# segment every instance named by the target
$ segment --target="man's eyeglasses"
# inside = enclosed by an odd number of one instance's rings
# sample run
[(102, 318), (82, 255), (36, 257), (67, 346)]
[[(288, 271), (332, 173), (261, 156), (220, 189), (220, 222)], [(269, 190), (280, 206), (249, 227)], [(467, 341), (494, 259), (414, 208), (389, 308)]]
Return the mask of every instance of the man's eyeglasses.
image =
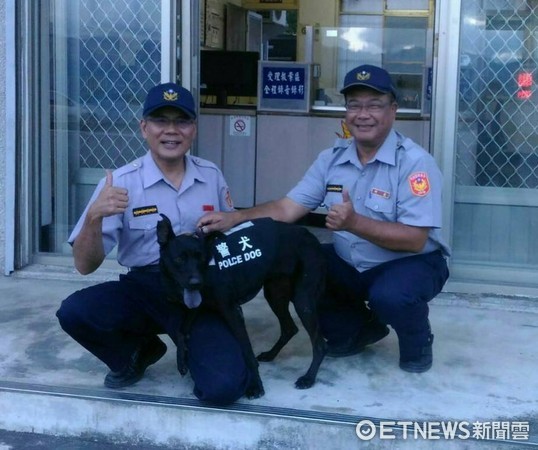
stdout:
[(190, 126), (194, 124), (194, 120), (187, 118), (179, 118), (157, 117), (146, 117), (145, 120), (155, 125), (160, 128), (165, 128), (171, 125), (178, 127), (182, 129), (186, 129), (190, 127)]
[(383, 111), (386, 107), (392, 104), (392, 102), (375, 102), (363, 104), (358, 102), (351, 101), (345, 105), (346, 111), (356, 113), (363, 110), (368, 113), (373, 114), (379, 113)]

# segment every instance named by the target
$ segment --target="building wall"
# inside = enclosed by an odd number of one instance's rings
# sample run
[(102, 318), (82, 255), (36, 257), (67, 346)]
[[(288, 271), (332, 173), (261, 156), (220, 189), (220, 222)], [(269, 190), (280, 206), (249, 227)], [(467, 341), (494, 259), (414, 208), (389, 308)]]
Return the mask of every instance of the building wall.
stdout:
[[(466, 182), (460, 182), (457, 186), (455, 203), (452, 194), (452, 179), (458, 179), (453, 170), (453, 155), (457, 149), (461, 162), (466, 162), (467, 154), (462, 152), (463, 147), (454, 141), (454, 119), (459, 112), (458, 138), (475, 146), (476, 137), (467, 140), (466, 128), (461, 128), (468, 123), (468, 108), (458, 110), (453, 93), (458, 92), (457, 75), (452, 69), (446, 71), (439, 71), (439, 89), (435, 95), (437, 106), (433, 113), (438, 128), (434, 131), (435, 141), (433, 147), (435, 151), (434, 155), (443, 162), (442, 167), (445, 173), (447, 191), (451, 197), (445, 197), (445, 224), (452, 223), (455, 216), (453, 230), (448, 226), (444, 226), (452, 234), (456, 234), (456, 244), (451, 261), (451, 279), (463, 283), (471, 281), (481, 285), (476, 290), (487, 289), (488, 282), (501, 282), (512, 283), (516, 288), (511, 291), (512, 294), (523, 292), (524, 287), (531, 286), (536, 288), (536, 247), (532, 238), (537, 215), (536, 211), (538, 207), (535, 186), (531, 189), (508, 192), (513, 196), (507, 197), (507, 191), (492, 191), (493, 188), (505, 189), (504, 187), (494, 186), (470, 185)], [(0, 58), (0, 271), (4, 273), (12, 269), (11, 262), (14, 242), (11, 237), (15, 215), (12, 210), (15, 201), (25, 204), (24, 199), (19, 192), (16, 199), (11, 191), (15, 174), (13, 167), (16, 163), (16, 140), (21, 142), (25, 135), (17, 135), (15, 140), (14, 114), (9, 118), (6, 113), (12, 111), (11, 99), (14, 86), (11, 78), (14, 70), (11, 61), (13, 57), (12, 38), (9, 33), (13, 31), (13, 26), (8, 21), (17, 0), (0, 0)], [(445, 1), (437, 2), (438, 8), (449, 13), (441, 15), (440, 23), (447, 22), (441, 27), (440, 40), (440, 51), (439, 62), (442, 67), (457, 67), (460, 52), (464, 53), (470, 44), (475, 42), (474, 35), (458, 50), (456, 45), (445, 45), (448, 41), (455, 43), (459, 42), (458, 28), (454, 26), (459, 20), (455, 7), (462, 3), (467, 6), (473, 2), (479, 11), (485, 8), (480, 0), (469, 0), (465, 2)], [(289, 184), (282, 183), (276, 187), (283, 190), (279, 193), (268, 192), (266, 187), (271, 187), (271, 181), (276, 176), (268, 171), (258, 172), (257, 180), (256, 203), (283, 195), (289, 188), (291, 183), (303, 174), (306, 167), (314, 155), (309, 153), (311, 145), (304, 146), (295, 154), (303, 159), (293, 167), (298, 171), (303, 164), (303, 169), (296, 173), (288, 172)], [(305, 46), (301, 31), (303, 24), (318, 24), (323, 26), (337, 19), (337, 2), (333, 0), (326, 0), (330, 8), (323, 10), (324, 15), (310, 7), (316, 4), (315, 0), (300, 0), (305, 8), (299, 16), (299, 49)], [(506, 269), (506, 265), (498, 264), (498, 260), (484, 259), (485, 249), (493, 256), (504, 255), (498, 248), (501, 243), (505, 249), (504, 254), (512, 257), (519, 256), (522, 260), (527, 254), (520, 249), (526, 250), (533, 258), (532, 260), (516, 261), (517, 265), (511, 260), (503, 259), (500, 263), (512, 263), (512, 272)], [(492, 214), (492, 218), (486, 220), (478, 208), (487, 203), (484, 196), (491, 192), (496, 196), (486, 200), (493, 203), (495, 209), (500, 210), (499, 205), (506, 206), (502, 212), (502, 219), (512, 219), (503, 222)], [(279, 125), (279, 129), (288, 129), (291, 121), (306, 129), (305, 135), (311, 136), (310, 142), (318, 135), (314, 132), (322, 132), (325, 128), (313, 126), (314, 130), (308, 130), (309, 123), (301, 117), (294, 117), (283, 125)], [(286, 137), (285, 133), (279, 135), (269, 131), (265, 139), (257, 138), (268, 148), (286, 148), (287, 144), (274, 141), (275, 139)], [(469, 225), (460, 221), (474, 217), (470, 212), (474, 213), (477, 218), (476, 223), (481, 227), (484, 223), (496, 233), (490, 233), (491, 238), (486, 241), (484, 231), (478, 228), (472, 234)], [(260, 143), (258, 150), (257, 170), (261, 171), (265, 160), (278, 158), (278, 153), (263, 150)], [(338, 119), (324, 120), (330, 132), (322, 135), (332, 137), (334, 130), (338, 128)], [(535, 24), (532, 16), (528, 18), (523, 15), (530, 36), (534, 36)], [(499, 239), (499, 235), (519, 238), (517, 248), (506, 239)], [(17, 248), (17, 256), (26, 255), (22, 248), (22, 244), (28, 244), (30, 239), (20, 238), (21, 249)], [(530, 226), (513, 213), (513, 206), (517, 206), (517, 214), (525, 213)], [(470, 254), (465, 254), (461, 249), (467, 251), (471, 247), (468, 243), (469, 239), (473, 245), (483, 244)], [(472, 204), (456, 210), (456, 216), (452, 212), (452, 205), (459, 203)], [(411, 132), (418, 131), (424, 138), (423, 143), (430, 134), (413, 127)], [(500, 38), (510, 31), (501, 26), (498, 32)], [(265, 114), (263, 122), (280, 118)], [(50, 229), (64, 236), (67, 234), (58, 227)], [(490, 39), (484, 34), (481, 42), (489, 43)], [(222, 5), (225, 0), (213, 0), (214, 4)], [(508, 232), (498, 233), (503, 224)], [(477, 86), (468, 84), (466, 89), (475, 86), (476, 93), (480, 92)], [(20, 177), (29, 178), (18, 168)], [(19, 164), (23, 166), (22, 149), (21, 151)], [(475, 98), (483, 99), (483, 96), (469, 97), (469, 102)], [(518, 229), (524, 229), (527, 237), (523, 240), (523, 233)], [(57, 221), (64, 227), (68, 221)], [(469, 77), (470, 80), (476, 82), (477, 77)], [(506, 40), (507, 44), (513, 42), (512, 38)], [(528, 200), (523, 195), (531, 196), (532, 200)], [(483, 32), (493, 32), (488, 27)], [(316, 146), (320, 151), (325, 145)], [(257, 118), (256, 127), (259, 128), (260, 123)], [(474, 239), (473, 235), (477, 235), (482, 239)], [(303, 138), (299, 144), (306, 145)], [(477, 33), (473, 24), (472, 33)], [(34, 242), (30, 242), (32, 248), (36, 246)], [(234, 4), (239, 4), (239, 0), (234, 0)], [(533, 120), (533, 128), (538, 121)], [(530, 205), (534, 209), (530, 215)], [(17, 229), (18, 234), (25, 230)], [(459, 73), (463, 80), (465, 74)], [(485, 10), (482, 15), (490, 14)], [(317, 119), (311, 123), (322, 121)], [(534, 245), (526, 245), (527, 241)], [(266, 128), (270, 131), (275, 128)], [(30, 215), (36, 216), (32, 211)], [(55, 159), (62, 162), (61, 158)], [(537, 52), (531, 52), (534, 56)], [(521, 129), (529, 129), (528, 126)], [(410, 121), (405, 124), (411, 125)]]

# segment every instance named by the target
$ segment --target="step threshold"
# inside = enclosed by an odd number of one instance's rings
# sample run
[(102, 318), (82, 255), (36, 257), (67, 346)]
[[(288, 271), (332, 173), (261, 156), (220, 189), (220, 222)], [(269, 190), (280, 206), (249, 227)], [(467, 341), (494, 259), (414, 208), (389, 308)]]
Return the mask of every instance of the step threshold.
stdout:
[[(234, 404), (227, 407), (208, 405), (194, 399), (142, 394), (115, 390), (103, 390), (8, 381), (0, 381), (0, 408), (4, 411), (0, 420), (0, 428), (15, 431), (27, 431), (61, 436), (92, 435), (124, 443), (148, 443), (188, 448), (193, 445), (215, 449), (285, 449), (289, 448), (304, 449), (322, 448), (327, 449), (356, 448), (361, 442), (356, 433), (356, 424), (367, 422), (379, 430), (384, 423), (395, 423), (391, 427), (401, 449), (429, 449), (434, 442), (429, 440), (402, 440), (404, 427), (398, 425), (403, 419), (383, 418), (280, 407), (243, 404)], [(538, 441), (531, 437), (528, 441), (468, 438), (464, 440), (452, 439), (440, 439), (452, 448), (500, 448), (505, 449), (538, 448)], [(381, 449), (385, 443), (376, 436), (370, 444), (377, 442)], [(7, 411), (14, 408), (19, 411), (8, 415)], [(204, 429), (203, 438), (199, 433), (200, 425)], [(178, 424), (175, 429), (167, 424)], [(61, 416), (67, 412), (68, 420)]]

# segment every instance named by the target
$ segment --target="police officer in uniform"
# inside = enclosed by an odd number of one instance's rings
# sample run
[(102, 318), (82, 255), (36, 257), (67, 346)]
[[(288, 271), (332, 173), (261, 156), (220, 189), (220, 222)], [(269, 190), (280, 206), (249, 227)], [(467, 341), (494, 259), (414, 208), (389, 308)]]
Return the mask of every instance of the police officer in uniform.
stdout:
[(336, 357), (357, 354), (389, 333), (388, 324), (396, 331), (399, 342), (399, 367), (407, 372), (425, 372), (432, 366), (432, 351), (433, 335), (430, 327), (428, 302), (440, 292), (448, 277), (446, 258), (450, 252), (440, 235), (442, 177), (434, 159), (421, 147), (395, 130), (393, 126), (397, 109), (397, 94), (389, 75), (383, 68), (364, 64), (346, 73), (342, 91), (346, 100), (345, 124), (351, 135), (350, 139), (338, 139), (334, 147), (321, 152), (304, 177), (284, 198), (232, 213), (209, 213), (198, 223), (210, 230), (224, 230), (243, 220), (266, 216), (286, 222), (294, 222), (320, 206), (327, 208), (326, 227), (333, 231), (333, 244), (326, 246), (329, 268), (326, 301), (320, 313), (321, 326), (329, 346), (328, 356)]
[[(110, 388), (120, 388), (132, 385), (142, 378), (147, 367), (157, 362), (166, 352), (167, 346), (157, 335), (167, 333), (174, 341), (184, 316), (180, 307), (166, 300), (161, 287), (158, 265), (159, 255), (156, 228), (162, 212), (171, 219), (175, 234), (195, 231), (199, 218), (208, 211), (232, 211), (233, 207), (227, 185), (221, 172), (213, 163), (187, 154), (196, 133), (196, 115), (193, 97), (189, 91), (174, 83), (167, 83), (150, 88), (145, 101), (140, 129), (149, 149), (144, 156), (106, 175), (98, 185), (69, 239), (73, 249), (75, 266), (80, 273), (89, 274), (99, 267), (108, 253), (117, 246), (117, 261), (130, 270), (117, 281), (106, 282), (76, 292), (63, 301), (57, 313), (62, 328), (78, 342), (107, 365), (110, 370), (103, 383)], [(244, 394), (248, 381), (248, 372), (238, 343), (220, 318), (204, 311), (193, 325), (188, 345), (188, 364), (194, 383), (194, 393), (199, 399), (220, 404), (232, 403)]]

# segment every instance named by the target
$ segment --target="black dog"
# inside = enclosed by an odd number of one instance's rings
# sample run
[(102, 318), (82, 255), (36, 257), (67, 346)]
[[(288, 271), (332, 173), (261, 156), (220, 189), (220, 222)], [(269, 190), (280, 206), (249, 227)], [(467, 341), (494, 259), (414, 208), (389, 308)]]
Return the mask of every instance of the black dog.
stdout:
[[(243, 223), (226, 233), (212, 233), (206, 236), (200, 233), (175, 236), (169, 219), (161, 213), (163, 220), (158, 222), (157, 231), (160, 248), (160, 264), (163, 286), (170, 301), (183, 303), (193, 311), (201, 304), (217, 310), (228, 324), (241, 345), (245, 359), (251, 373), (251, 383), (246, 392), (247, 398), (257, 398), (265, 394), (259, 374), (257, 361), (272, 361), (283, 347), (298, 331), (289, 311), (289, 302), (291, 301), (311, 340), (313, 352), (312, 362), (307, 372), (296, 381), (295, 386), (300, 389), (310, 388), (314, 383), (317, 373), (326, 351), (326, 344), (319, 331), (317, 308), (324, 291), (326, 265), (320, 242), (304, 227), (274, 221), (268, 218), (258, 219)], [(266, 299), (278, 319), (281, 330), (280, 338), (270, 350), (255, 357), (245, 325), (240, 305), (250, 300), (263, 288)], [(187, 371), (185, 337), (194, 318), (191, 313), (178, 335), (178, 369), (184, 375)]]

